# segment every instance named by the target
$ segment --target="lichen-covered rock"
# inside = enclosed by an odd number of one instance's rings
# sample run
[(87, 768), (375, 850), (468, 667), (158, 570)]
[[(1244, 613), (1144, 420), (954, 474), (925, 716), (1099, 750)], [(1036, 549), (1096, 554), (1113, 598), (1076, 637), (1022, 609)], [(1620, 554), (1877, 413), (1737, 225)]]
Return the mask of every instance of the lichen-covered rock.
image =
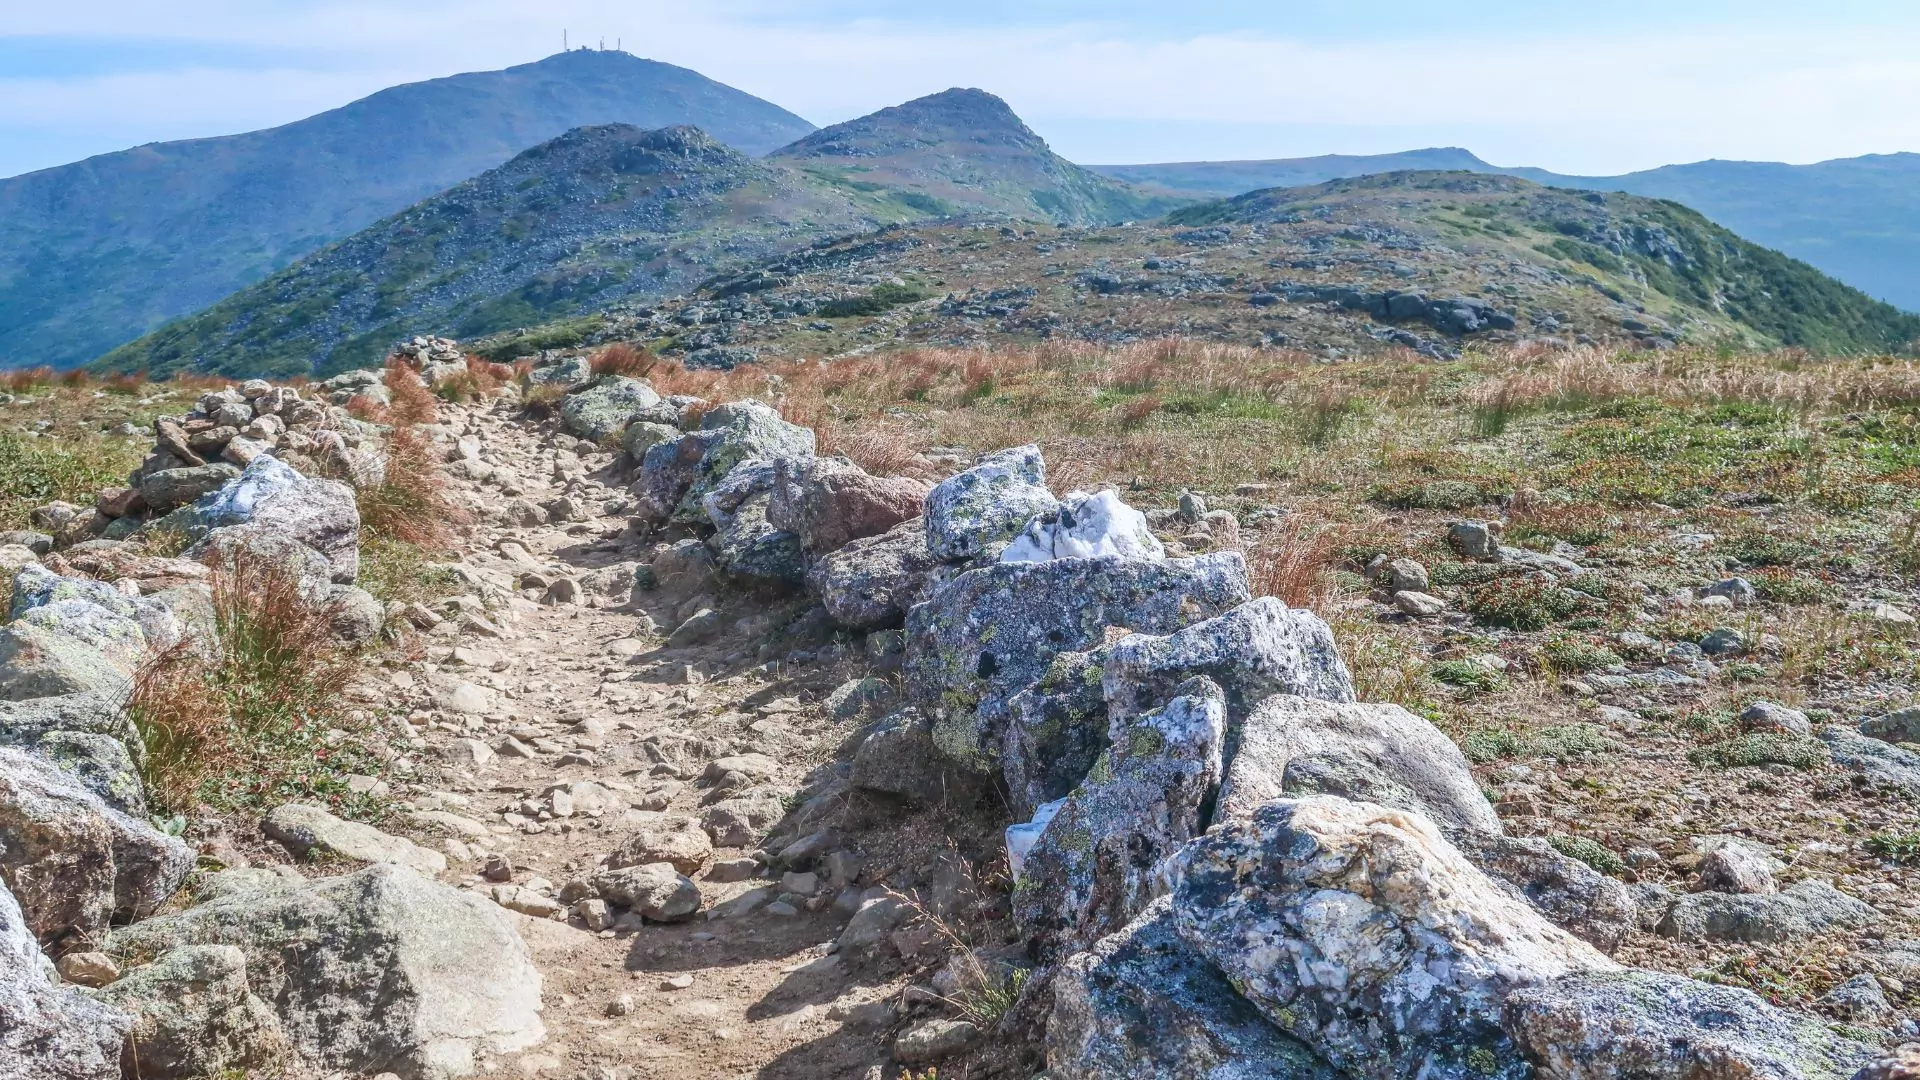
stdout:
[(71, 774), (88, 790), (98, 797), (108, 806), (137, 820), (147, 820), (148, 810), (145, 787), (136, 761), (123, 742), (109, 735), (77, 730), (51, 730), (28, 742), (10, 742), (6, 734), (0, 731), (0, 745), (15, 745), (29, 750)]
[(328, 591), (326, 603), (329, 613), (329, 623), (335, 637), (351, 648), (363, 647), (378, 638), (384, 628), (386, 619), (385, 607), (380, 600), (358, 587), (334, 585)]
[(119, 1080), (121, 1050), (132, 1023), (132, 1017), (59, 983), (52, 964), (46, 957), (4, 880), (0, 880), (0, 1064), (10, 1067), (2, 1075), (23, 1080)]
[(1479, 869), (1498, 882), (1511, 886), (1548, 920), (1611, 956), (1640, 921), (1640, 908), (1628, 886), (1555, 849), (1544, 839), (1455, 831), (1449, 838)]
[(1023, 532), (998, 555), (1001, 562), (1044, 561), (1057, 558), (1085, 558), (1111, 556), (1134, 559), (1164, 559), (1166, 550), (1152, 534), (1144, 514), (1120, 500), (1112, 490), (1091, 495), (1081, 492), (1070, 493), (1052, 513), (1033, 517)]
[(206, 530), (248, 525), (287, 537), (320, 553), (329, 562), (332, 583), (350, 585), (357, 579), (360, 518), (353, 488), (338, 481), (307, 478), (280, 460), (262, 455), (249, 464), (241, 476), (193, 505), (200, 527)]
[[(1158, 706), (1174, 686), (1195, 675), (1206, 675), (1224, 688), (1228, 701), (1228, 748), (1231, 757), (1245, 718), (1262, 700), (1279, 693), (1336, 702), (1354, 701), (1352, 679), (1339, 655), (1329, 626), (1312, 612), (1291, 608), (1276, 598), (1262, 597), (1171, 633), (1144, 627), (1131, 627), (1140, 633), (1115, 643), (1106, 663), (1103, 681), (1111, 714), (1116, 722)], [(1237, 557), (1230, 552), (1212, 558)]]
[(1236, 552), (1154, 562), (1111, 558), (996, 564), (966, 572), (937, 588), (930, 599), (912, 609), (908, 615), (905, 672), (910, 694), (932, 721), (941, 750), (975, 771), (992, 771), (1000, 758), (1010, 698), (1038, 680), (1058, 653), (1086, 650), (1104, 643), (1112, 629), (1164, 635), (1222, 613), (1246, 601), (1248, 586), (1245, 560)]
[(527, 372), (527, 382), (537, 386), (555, 385), (572, 387), (586, 382), (592, 378), (591, 364), (585, 356), (558, 357), (537, 365)]
[(1825, 881), (1810, 879), (1794, 884), (1775, 894), (1727, 894), (1707, 891), (1679, 896), (1657, 928), (1658, 934), (1683, 941), (1724, 941), (1749, 942), (1796, 941), (1836, 930), (1863, 926), (1878, 921), (1880, 915), (1869, 905), (1836, 889)]
[(1524, 1078), (1530, 1067), (1501, 1027), (1501, 1004), (1512, 990), (1576, 972), (1615, 970), (1614, 964), (1481, 873), (1424, 818), (1402, 811), (1324, 796), (1269, 803), (1249, 816), (1217, 826), (1172, 859), (1173, 908), (1182, 939), (1215, 965), (1270, 1021), (1352, 1076), (1368, 1080)]
[(1704, 853), (1696, 869), (1695, 890), (1757, 895), (1777, 893), (1778, 888), (1774, 875), (1776, 862), (1763, 851), (1744, 842), (1728, 839)]
[(757, 459), (806, 458), (815, 454), (814, 431), (783, 421), (773, 409), (761, 403), (748, 400), (715, 407), (702, 417), (700, 430), (647, 449), (633, 490), (642, 514), (655, 520), (700, 521), (706, 518), (702, 498), (725, 479), (737, 465)]
[(715, 563), (726, 577), (743, 585), (797, 587), (805, 581), (806, 571), (799, 536), (775, 527), (767, 521), (767, 509), (771, 496), (761, 492), (737, 506), (728, 518), (726, 526), (715, 534), (711, 545), (715, 550)]
[(1027, 445), (983, 456), (974, 466), (935, 485), (926, 497), (924, 519), (927, 549), (934, 558), (957, 563), (992, 554), (1019, 535), (1036, 516), (1055, 512), (1059, 503), (1045, 487), (1044, 463), (1037, 446)]
[(701, 822), (716, 848), (744, 848), (758, 842), (772, 826), (782, 818), (786, 811), (785, 793), (771, 788), (760, 788), (715, 802), (703, 812)]
[(1064, 962), (1053, 983), (1053, 1005), (1046, 1029), (1048, 1075), (1059, 1080), (1341, 1080), (1342, 1076), (1301, 1043), (1276, 1029), (1214, 969), (1178, 937), (1168, 897), (1152, 902), (1132, 923)]
[(49, 945), (74, 940), (97, 941), (104, 937), (110, 922), (124, 922), (151, 914), (176, 892), (194, 866), (194, 852), (186, 845), (107, 805), (76, 777), (35, 753), (0, 747), (0, 869), (38, 938)]
[(135, 622), (145, 643), (155, 649), (165, 649), (178, 641), (182, 630), (179, 620), (165, 603), (156, 598), (128, 596), (107, 582), (62, 576), (38, 565), (22, 568), (13, 575), (13, 593), (7, 617), (17, 620), (34, 609), (68, 601), (83, 601)]
[(142, 498), (152, 513), (159, 515), (191, 503), (218, 490), (241, 475), (241, 470), (228, 462), (211, 463), (149, 472), (142, 475), (138, 487)]
[(1883, 1054), (1854, 1074), (1851, 1080), (1915, 1080), (1920, 1077), (1920, 1043), (1910, 1043), (1901, 1045)]
[(926, 482), (904, 477), (875, 477), (840, 457), (795, 460), (781, 459), (776, 463), (782, 481), (774, 485), (769, 520), (777, 527), (797, 534), (805, 551), (817, 555), (835, 551), (852, 541), (880, 535), (911, 519), (918, 519), (930, 487)]
[(285, 1053), (285, 1039), (273, 1010), (248, 989), (245, 953), (236, 947), (221, 945), (188, 945), (170, 950), (152, 962), (134, 969), (95, 995), (97, 999), (134, 1017), (128, 1054), (135, 1074), (143, 1080), (190, 1080), (270, 1065)]
[(477, 1057), (523, 1050), (545, 1036), (539, 1015), (541, 979), (507, 912), (481, 896), (439, 884), (403, 867), (378, 864), (348, 875), (301, 881), (255, 872), (227, 872), (241, 880), (209, 889), (212, 898), (184, 911), (115, 930), (106, 948), (122, 965), (184, 945), (233, 945), (246, 953), (248, 983), (254, 995), (272, 1004), (292, 1050), (321, 1069), (440, 1078), (471, 1074)]
[(1653, 971), (1580, 972), (1513, 991), (1505, 1001), (1505, 1023), (1518, 1047), (1536, 1062), (1540, 1074), (1551, 1080), (1844, 1080), (1874, 1059), (1876, 1049), (1837, 1034), (1814, 1019), (1771, 1006), (1750, 991)]
[(1920, 755), (1874, 738), (1869, 737), (1846, 725), (1832, 724), (1821, 728), (1817, 735), (1828, 747), (1834, 763), (1859, 775), (1871, 785), (1896, 790), (1910, 796), (1920, 797)]
[(132, 678), (147, 649), (147, 641), (136, 621), (84, 600), (62, 600), (34, 608), (0, 628), (0, 699), (15, 700), (92, 693), (123, 700), (131, 689)]
[(1396, 705), (1338, 702), (1281, 694), (1265, 698), (1247, 717), (1221, 792), (1216, 820), (1248, 817), (1272, 799), (1320, 794), (1373, 803), (1421, 814), (1445, 829), (1499, 834), (1503, 828), (1459, 748), (1430, 722)]
[(1013, 898), (1013, 913), (1023, 930), (1039, 943), (1042, 956), (1068, 953), (1126, 925), (1162, 890), (1154, 874), (1160, 861), (1203, 830), (1202, 811), (1219, 786), (1225, 719), (1224, 694), (1205, 678), (1195, 678), (1159, 711), (1141, 716), (1115, 734), (1113, 744), (1049, 822), (1026, 855)]
[(853, 540), (813, 561), (806, 572), (807, 587), (837, 623), (852, 630), (872, 630), (900, 624), (909, 609), (939, 580), (940, 563), (926, 551), (924, 525), (918, 517), (900, 523), (882, 535)]
[(677, 419), (677, 411), (665, 403), (645, 380), (610, 375), (594, 378), (585, 386), (566, 395), (561, 404), (560, 415), (562, 429), (576, 438), (602, 443), (622, 434), (629, 423), (636, 421), (670, 423)]
[(651, 565), (652, 588), (669, 597), (690, 597), (704, 592), (713, 584), (716, 571), (715, 560), (710, 548), (700, 540), (685, 539), (671, 545), (655, 557)]
[(676, 425), (644, 420), (629, 423), (621, 438), (622, 449), (630, 461), (637, 464), (643, 461), (647, 452), (655, 446), (680, 439), (682, 433)]
[(1101, 679), (1108, 650), (1104, 647), (1087, 652), (1063, 652), (1055, 657), (1036, 682), (1011, 698), (1003, 743), (1001, 768), (1008, 789), (1011, 811), (1017, 820), (1029, 819), (1040, 805), (1066, 797), (1089, 773), (1110, 744), (1109, 723)]

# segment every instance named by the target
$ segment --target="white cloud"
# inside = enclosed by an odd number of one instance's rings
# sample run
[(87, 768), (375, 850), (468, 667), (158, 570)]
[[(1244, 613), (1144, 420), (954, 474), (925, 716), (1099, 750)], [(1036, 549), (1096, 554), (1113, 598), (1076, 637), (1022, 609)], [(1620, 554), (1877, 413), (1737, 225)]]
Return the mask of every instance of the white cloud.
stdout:
[(953, 85), (977, 85), (1001, 94), (1067, 152), (1150, 161), (1176, 155), (1178, 147), (1115, 142), (1115, 124), (1150, 135), (1192, 125), (1209, 133), (1203, 143), (1231, 156), (1275, 156), (1461, 143), (1496, 161), (1586, 172), (1608, 172), (1713, 156), (1803, 161), (1920, 146), (1920, 120), (1909, 107), (1920, 87), (1920, 33), (1910, 28), (1731, 29), (1721, 32), (1447, 38), (1307, 43), (1254, 33), (1152, 38), (1082, 25), (994, 30), (860, 22), (834, 26), (769, 25), (719, 5), (601, 0), (249, 3), (197, 2), (163, 6), (117, 0), (70, 13), (50, 5), (9, 16), (9, 32), (178, 37), (320, 49), (340, 59), (326, 70), (196, 71), (89, 79), (0, 82), (0, 126), (91, 125), (136, 140), (237, 130), (290, 120), (395, 82), (521, 62), (556, 49), (563, 26), (576, 42), (620, 39), (628, 50), (693, 68), (825, 123)]

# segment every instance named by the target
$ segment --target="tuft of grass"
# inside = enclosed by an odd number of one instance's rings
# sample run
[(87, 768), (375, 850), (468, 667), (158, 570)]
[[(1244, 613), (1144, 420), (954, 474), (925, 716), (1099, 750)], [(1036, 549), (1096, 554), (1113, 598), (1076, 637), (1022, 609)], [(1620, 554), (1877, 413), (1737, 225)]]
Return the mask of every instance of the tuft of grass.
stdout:
[(141, 452), (126, 445), (124, 440), (33, 438), (12, 433), (0, 433), (0, 529), (25, 528), (30, 510), (53, 501), (64, 501), (91, 507), (100, 489), (124, 484), (127, 474), (141, 462)]
[(1521, 631), (1537, 631), (1573, 613), (1577, 605), (1571, 593), (1554, 583), (1534, 577), (1509, 575), (1496, 578), (1469, 590), (1463, 607), (1472, 617), (1483, 624)]
[(592, 355), (589, 362), (592, 374), (596, 376), (612, 375), (633, 378), (643, 378), (660, 363), (659, 358), (647, 349), (624, 342), (617, 342)]
[(1592, 724), (1577, 723), (1543, 728), (1534, 733), (1528, 745), (1536, 756), (1565, 759), (1610, 753), (1619, 750), (1619, 744), (1607, 736), (1602, 728)]
[(1761, 766), (1775, 764), (1802, 769), (1814, 769), (1826, 763), (1829, 756), (1826, 746), (1816, 738), (1772, 733), (1750, 733), (1708, 744), (1689, 753), (1688, 760), (1697, 765), (1725, 768)]
[(1881, 831), (1869, 836), (1863, 844), (1867, 852), (1877, 858), (1903, 866), (1920, 865), (1920, 830), (1903, 832)]
[(1623, 873), (1627, 868), (1623, 859), (1605, 846), (1589, 838), (1562, 834), (1553, 834), (1547, 838), (1550, 845), (1562, 854), (1586, 864), (1600, 873), (1613, 876)]
[(1484, 764), (1503, 759), (1522, 756), (1526, 747), (1524, 740), (1512, 730), (1502, 727), (1479, 728), (1468, 733), (1459, 740), (1459, 746), (1468, 759), (1477, 764)]
[(1276, 531), (1263, 534), (1247, 553), (1253, 595), (1277, 597), (1291, 607), (1322, 610), (1335, 593), (1333, 573), (1339, 557), (1333, 536), (1329, 531), (1295, 528), (1289, 531)]
[(438, 416), (437, 399), (417, 371), (396, 356), (386, 364), (383, 380), (392, 400), (385, 410), (384, 421), (400, 426), (435, 423)]
[(349, 810), (357, 800), (345, 787), (344, 773), (378, 771), (379, 760), (363, 743), (362, 725), (352, 719), (343, 694), (358, 669), (356, 657), (337, 643), (330, 626), (331, 609), (302, 598), (294, 570), (242, 548), (212, 574), (214, 618), (210, 640), (185, 642), (150, 659), (138, 673), (127, 712), (148, 749), (142, 775), (159, 812), (190, 813), (203, 804), (222, 811), (253, 809), (293, 799), (319, 799)]
[(426, 567), (433, 557), (452, 551), (472, 516), (447, 498), (445, 479), (434, 460), (428, 440), (410, 428), (397, 427), (389, 432), (386, 443), (387, 467), (382, 483), (355, 491), (362, 524), (362, 587), (384, 602), (422, 600), (441, 583)]
[(1382, 483), (1373, 488), (1367, 497), (1372, 501), (1389, 509), (1400, 510), (1433, 510), (1450, 511), (1463, 510), (1484, 502), (1485, 495), (1479, 486), (1470, 482), (1458, 480), (1425, 480)]
[(1561, 637), (1548, 642), (1540, 650), (1539, 657), (1556, 673), (1585, 673), (1604, 669), (1624, 662), (1619, 655), (1608, 648), (1575, 637)]
[(1447, 660), (1437, 662), (1428, 667), (1426, 673), (1428, 678), (1446, 685), (1478, 693), (1492, 692), (1499, 689), (1503, 682), (1499, 673), (1481, 664), (1466, 660)]

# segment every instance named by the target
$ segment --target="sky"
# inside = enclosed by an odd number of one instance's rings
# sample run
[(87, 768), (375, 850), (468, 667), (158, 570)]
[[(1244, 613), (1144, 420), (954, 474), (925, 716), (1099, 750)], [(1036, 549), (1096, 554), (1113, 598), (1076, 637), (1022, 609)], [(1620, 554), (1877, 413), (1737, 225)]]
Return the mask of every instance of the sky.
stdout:
[(532, 61), (570, 44), (601, 44), (692, 68), (826, 125), (950, 86), (977, 86), (1001, 95), (1064, 156), (1087, 163), (1244, 159), (1462, 146), (1495, 163), (1603, 175), (1711, 157), (1798, 162), (1920, 148), (1920, 7), (1909, 0), (1615, 0), (1602, 4), (1533, 0), (968, 0), (964, 3), (836, 0), (141, 0), (0, 0), (0, 177), (148, 142), (226, 134), (294, 121), (394, 84)]

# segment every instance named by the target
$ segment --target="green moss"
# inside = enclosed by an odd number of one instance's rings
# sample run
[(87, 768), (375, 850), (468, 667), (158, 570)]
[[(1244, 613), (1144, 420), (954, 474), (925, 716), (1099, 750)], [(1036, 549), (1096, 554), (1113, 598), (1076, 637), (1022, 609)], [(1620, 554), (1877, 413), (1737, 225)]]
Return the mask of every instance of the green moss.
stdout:
[(1780, 764), (1802, 769), (1818, 768), (1829, 760), (1829, 752), (1823, 743), (1814, 738), (1771, 733), (1752, 733), (1717, 742), (1694, 750), (1687, 756), (1694, 764), (1727, 768)]
[(1626, 865), (1620, 857), (1604, 846), (1589, 838), (1559, 834), (1554, 834), (1548, 838), (1549, 843), (1562, 854), (1586, 864), (1600, 873), (1611, 875), (1618, 875), (1626, 870)]

